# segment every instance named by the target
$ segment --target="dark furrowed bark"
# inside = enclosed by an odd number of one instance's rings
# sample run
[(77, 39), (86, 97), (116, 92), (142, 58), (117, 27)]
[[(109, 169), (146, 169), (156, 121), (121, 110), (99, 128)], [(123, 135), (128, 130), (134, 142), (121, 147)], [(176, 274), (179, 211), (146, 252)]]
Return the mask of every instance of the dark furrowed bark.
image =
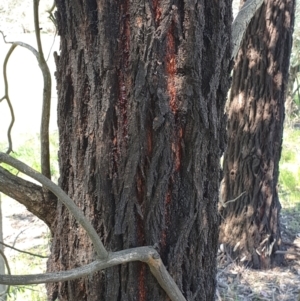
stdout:
[(256, 268), (268, 267), (273, 263), (281, 263), (282, 257), (275, 255), (275, 251), (282, 248), (279, 219), (280, 207), (277, 188), (279, 172), (278, 168), (281, 151), (284, 115), (284, 103), (288, 76), (289, 60), (291, 49), (295, 2), (291, 0), (283, 1), (266, 1), (251, 22), (238, 55), (234, 71), (228, 113), (228, 146), (224, 156), (224, 178), (221, 193), (222, 200), (226, 202), (237, 197), (244, 192), (246, 193), (220, 211), (223, 218), (220, 230), (220, 242), (224, 243), (233, 258), (237, 258)]
[[(188, 300), (213, 300), (215, 291), (216, 255), (218, 228), (217, 207), (219, 178), (219, 160), (224, 144), (224, 126), (223, 109), (229, 82), (231, 10), (228, 0), (213, 5), (204, 1), (194, 4), (189, 1), (150, 1), (145, 3), (125, 1), (57, 1), (59, 32), (61, 39), (61, 55), (57, 57), (59, 106), (60, 149), (59, 154), (61, 173), (60, 185), (72, 198), (92, 221), (108, 250), (114, 251), (142, 245), (155, 245), (170, 273)], [(168, 299), (143, 263), (134, 263), (108, 269), (82, 280), (48, 286), (48, 292), (51, 300), (58, 296), (62, 300), (164, 300)], [(88, 238), (61, 206), (58, 211), (59, 220), (52, 248), (52, 256), (48, 265), (49, 270), (70, 268), (91, 261), (94, 253)]]

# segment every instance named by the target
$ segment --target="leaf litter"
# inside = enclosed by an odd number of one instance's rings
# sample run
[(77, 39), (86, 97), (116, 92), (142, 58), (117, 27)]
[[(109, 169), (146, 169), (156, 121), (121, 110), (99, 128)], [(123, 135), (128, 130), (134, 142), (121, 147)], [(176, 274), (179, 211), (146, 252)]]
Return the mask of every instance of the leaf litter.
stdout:
[[(217, 279), (218, 283), (216, 297), (215, 301), (292, 301), (300, 301), (300, 228), (289, 227), (290, 214), (293, 214), (292, 218), (295, 218), (295, 213), (285, 212), (282, 216), (282, 238), (287, 250), (284, 255), (285, 260), (283, 265), (279, 267), (275, 267), (267, 270), (255, 270), (248, 267), (239, 265), (228, 256), (221, 252), (218, 257), (218, 270)], [(300, 217), (298, 212), (298, 219), (300, 222)]]

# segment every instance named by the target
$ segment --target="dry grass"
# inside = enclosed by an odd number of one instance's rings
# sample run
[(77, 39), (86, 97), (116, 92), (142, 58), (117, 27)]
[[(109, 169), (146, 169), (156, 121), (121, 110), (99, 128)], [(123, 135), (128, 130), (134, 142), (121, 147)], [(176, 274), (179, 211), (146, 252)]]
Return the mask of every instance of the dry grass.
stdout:
[[(285, 255), (285, 266), (273, 268), (268, 270), (254, 270), (243, 266), (239, 266), (229, 258), (225, 257), (224, 263), (224, 253), (219, 256), (218, 280), (217, 301), (258, 301), (262, 300), (271, 301), (300, 301), (300, 235), (295, 231), (300, 230), (288, 225), (282, 225), (282, 236), (287, 248), (287, 252)], [(291, 220), (286, 212), (282, 220)], [(292, 217), (295, 218), (295, 212)], [(298, 219), (299, 220), (299, 212)]]

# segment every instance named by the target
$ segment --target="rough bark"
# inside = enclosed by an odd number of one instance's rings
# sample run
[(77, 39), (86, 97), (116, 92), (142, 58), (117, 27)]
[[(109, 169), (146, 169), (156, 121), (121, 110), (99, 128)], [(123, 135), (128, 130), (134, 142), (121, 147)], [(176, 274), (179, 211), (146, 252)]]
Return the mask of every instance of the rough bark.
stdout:
[(245, 32), (248, 27), (249, 23), (258, 9), (260, 8), (264, 1), (265, 0), (251, 0), (246, 2), (245, 2), (241, 8), (240, 9), (238, 14), (234, 20), (232, 26), (232, 34), (233, 46), (232, 53), (232, 57), (234, 60), (240, 47), (240, 45), (243, 39)]
[[(221, 202), (226, 205), (220, 210), (222, 217), (222, 224), (220, 228), (220, 240), (234, 259), (245, 261), (249, 265), (255, 268), (269, 267), (273, 263), (280, 263), (281, 257), (275, 255), (275, 251), (282, 247), (279, 216), (281, 208), (278, 195), (277, 187), (279, 170), (278, 169), (281, 151), (284, 115), (284, 103), (287, 87), (289, 60), (291, 50), (295, 0), (266, 0), (250, 24), (239, 52), (235, 64), (228, 110), (228, 144), (224, 157), (224, 177), (220, 192)], [(226, 204), (230, 200), (234, 199), (239, 196), (236, 200)]]
[[(57, 0), (57, 18), (59, 34), (61, 38), (61, 54), (57, 56), (58, 120), (60, 139), (59, 159), (60, 163), (60, 185), (91, 220), (108, 250), (116, 251), (138, 246), (155, 245), (171, 275), (188, 300), (213, 300), (215, 291), (216, 257), (218, 230), (217, 206), (219, 181), (219, 159), (224, 147), (224, 105), (229, 82), (231, 7), (230, 1), (218, 1), (213, 4), (207, 1), (112, 1), (108, 0), (66, 1)], [(132, 263), (111, 268), (82, 279), (48, 286), (48, 292), (50, 300), (153, 300), (169, 300), (143, 263)], [(90, 262), (95, 255), (90, 241), (63, 206), (58, 205), (58, 222), (53, 239), (52, 254), (48, 264), (48, 271), (69, 269)]]

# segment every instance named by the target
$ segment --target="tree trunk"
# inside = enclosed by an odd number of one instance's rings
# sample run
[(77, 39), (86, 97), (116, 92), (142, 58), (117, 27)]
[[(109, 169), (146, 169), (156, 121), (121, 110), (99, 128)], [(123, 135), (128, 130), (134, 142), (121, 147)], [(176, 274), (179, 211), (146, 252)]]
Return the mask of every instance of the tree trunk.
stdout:
[(278, 169), (281, 152), (284, 115), (284, 102), (287, 85), (290, 53), (291, 51), (295, 0), (266, 0), (251, 22), (245, 36), (236, 60), (235, 65), (228, 108), (228, 144), (224, 157), (224, 176), (221, 187), (220, 194), (222, 207), (220, 211), (222, 218), (222, 224), (220, 228), (220, 242), (224, 244), (234, 259), (238, 259), (255, 268), (269, 267), (273, 263), (279, 263), (282, 258), (274, 253), (282, 247), (279, 216), (281, 206), (279, 201), (277, 187), (279, 170)]
[[(231, 24), (231, 2), (227, 0), (212, 3), (207, 1), (159, 0), (148, 1), (74, 0), (57, 0), (57, 19), (59, 34), (61, 38), (61, 52), (57, 59), (58, 119), (60, 146), (59, 154), (60, 168), (60, 185), (91, 220), (109, 252), (139, 246), (154, 245), (159, 252), (168, 270), (188, 300), (214, 300), (216, 281), (216, 257), (218, 233), (218, 215), (217, 210), (219, 179), (219, 160), (224, 147), (224, 105), (229, 83), (229, 65), (231, 50), (230, 32)], [(50, 300), (139, 300), (169, 300), (143, 263), (132, 263), (105, 270), (84, 279), (47, 286)], [(57, 213), (57, 227), (54, 231), (52, 254), (48, 264), (48, 271), (69, 269), (90, 262), (95, 255), (90, 241), (64, 207), (59, 205)]]

